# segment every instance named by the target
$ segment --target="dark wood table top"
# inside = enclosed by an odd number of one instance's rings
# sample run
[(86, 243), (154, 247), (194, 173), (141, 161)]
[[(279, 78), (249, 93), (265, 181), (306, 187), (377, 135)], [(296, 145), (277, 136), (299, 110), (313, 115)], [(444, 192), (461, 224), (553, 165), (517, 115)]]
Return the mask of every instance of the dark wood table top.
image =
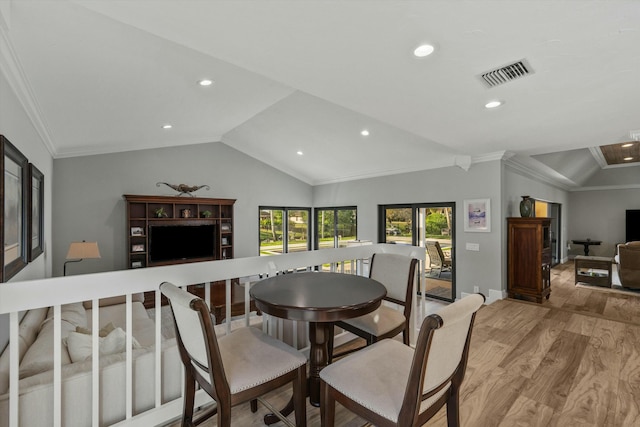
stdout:
[(253, 285), (250, 291), (251, 297), (255, 299), (257, 307), (264, 312), (273, 316), (294, 320), (314, 322), (329, 322), (361, 316), (377, 309), (386, 294), (386, 289), (381, 283), (366, 277), (349, 274), (322, 272), (304, 272), (279, 275), (265, 279)]
[(576, 244), (589, 245), (601, 245), (602, 242), (601, 241), (586, 239), (584, 240), (572, 240), (572, 243)]

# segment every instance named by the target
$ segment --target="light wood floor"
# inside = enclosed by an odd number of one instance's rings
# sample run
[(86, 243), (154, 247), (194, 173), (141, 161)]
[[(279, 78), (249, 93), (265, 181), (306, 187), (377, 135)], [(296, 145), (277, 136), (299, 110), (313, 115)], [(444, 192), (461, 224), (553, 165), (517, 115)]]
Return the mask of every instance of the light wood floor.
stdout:
[[(498, 301), (481, 309), (478, 314), (472, 338), (468, 368), (461, 392), (461, 422), (464, 427), (565, 426), (621, 427), (640, 426), (640, 401), (633, 396), (640, 396), (640, 297), (574, 287), (573, 262), (552, 269), (551, 298), (541, 304), (510, 300)], [(247, 404), (233, 410), (234, 426), (259, 426), (266, 409), (260, 408), (257, 415), (250, 412)], [(337, 412), (337, 425), (349, 427), (363, 425), (362, 421), (338, 405)], [(308, 405), (308, 426), (320, 426), (319, 409)], [(443, 408), (426, 426), (433, 427), (446, 427), (446, 414)], [(290, 390), (284, 389), (271, 394), (270, 399), (279, 406), (289, 398)], [(214, 420), (202, 425), (211, 427), (217, 425)]]

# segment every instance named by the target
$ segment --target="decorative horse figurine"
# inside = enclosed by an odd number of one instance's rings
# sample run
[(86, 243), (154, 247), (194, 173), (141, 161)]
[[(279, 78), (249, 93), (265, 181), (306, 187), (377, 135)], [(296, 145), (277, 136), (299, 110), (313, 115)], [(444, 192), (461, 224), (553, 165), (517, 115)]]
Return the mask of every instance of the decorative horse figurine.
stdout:
[(164, 182), (159, 182), (155, 185), (159, 187), (161, 183), (162, 184), (166, 185), (174, 190), (179, 192), (178, 196), (187, 195), (192, 197), (196, 197), (192, 193), (202, 188), (206, 187), (206, 190), (209, 190), (211, 188), (207, 185), (193, 186), (189, 186), (185, 184), (181, 184), (177, 185), (171, 184)]

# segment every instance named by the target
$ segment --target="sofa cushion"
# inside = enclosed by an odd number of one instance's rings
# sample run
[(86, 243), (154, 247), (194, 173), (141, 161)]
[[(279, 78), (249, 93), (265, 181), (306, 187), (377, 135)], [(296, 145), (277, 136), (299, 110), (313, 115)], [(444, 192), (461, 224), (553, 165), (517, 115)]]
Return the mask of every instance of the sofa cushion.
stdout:
[[(88, 360), (92, 357), (92, 335), (75, 332), (70, 332), (67, 341), (67, 346), (72, 363)], [(99, 355), (103, 356), (125, 352), (126, 347), (126, 334), (124, 330), (120, 328), (114, 328), (107, 336), (99, 338)], [(133, 349), (137, 349), (142, 347), (133, 336)]]
[[(19, 329), (18, 354), (20, 360), (22, 360), (27, 351), (36, 339), (41, 324), (47, 313), (47, 308), (40, 308), (27, 311), (20, 323)], [(6, 393), (9, 387), (10, 361), (10, 350), (11, 344), (9, 344), (0, 356), (0, 395)]]
[[(54, 332), (53, 315), (53, 309), (49, 309), (47, 317), (42, 323), (36, 339), (26, 352), (20, 364), (20, 378), (25, 378), (32, 375), (52, 369), (54, 364), (53, 357), (53, 336)], [(61, 337), (63, 340), (68, 337), (70, 332), (75, 332), (77, 326), (86, 327), (86, 317), (85, 310), (81, 303), (74, 303), (61, 306)], [(62, 366), (71, 363), (71, 359), (65, 346), (61, 346), (61, 352)]]

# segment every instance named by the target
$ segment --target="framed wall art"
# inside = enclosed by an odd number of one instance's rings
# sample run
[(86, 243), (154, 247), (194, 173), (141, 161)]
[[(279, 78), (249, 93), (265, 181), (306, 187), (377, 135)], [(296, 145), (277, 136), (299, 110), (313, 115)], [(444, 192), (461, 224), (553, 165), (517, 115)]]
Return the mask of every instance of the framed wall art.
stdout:
[(29, 163), (29, 186), (30, 190), (28, 198), (29, 202), (28, 219), (29, 245), (29, 262), (35, 260), (38, 256), (44, 252), (44, 174), (34, 165)]
[(1, 264), (2, 268), (1, 280), (5, 282), (15, 275), (26, 266), (28, 253), (27, 234), (28, 207), (27, 198), (29, 194), (28, 179), (28, 159), (7, 139), (0, 134), (0, 150), (2, 157), (0, 179), (0, 187), (2, 191), (2, 200), (0, 204), (2, 224), (0, 228), (1, 239), (3, 247)]
[(490, 204), (490, 199), (482, 199), (464, 200), (464, 232), (491, 232), (491, 227)]

